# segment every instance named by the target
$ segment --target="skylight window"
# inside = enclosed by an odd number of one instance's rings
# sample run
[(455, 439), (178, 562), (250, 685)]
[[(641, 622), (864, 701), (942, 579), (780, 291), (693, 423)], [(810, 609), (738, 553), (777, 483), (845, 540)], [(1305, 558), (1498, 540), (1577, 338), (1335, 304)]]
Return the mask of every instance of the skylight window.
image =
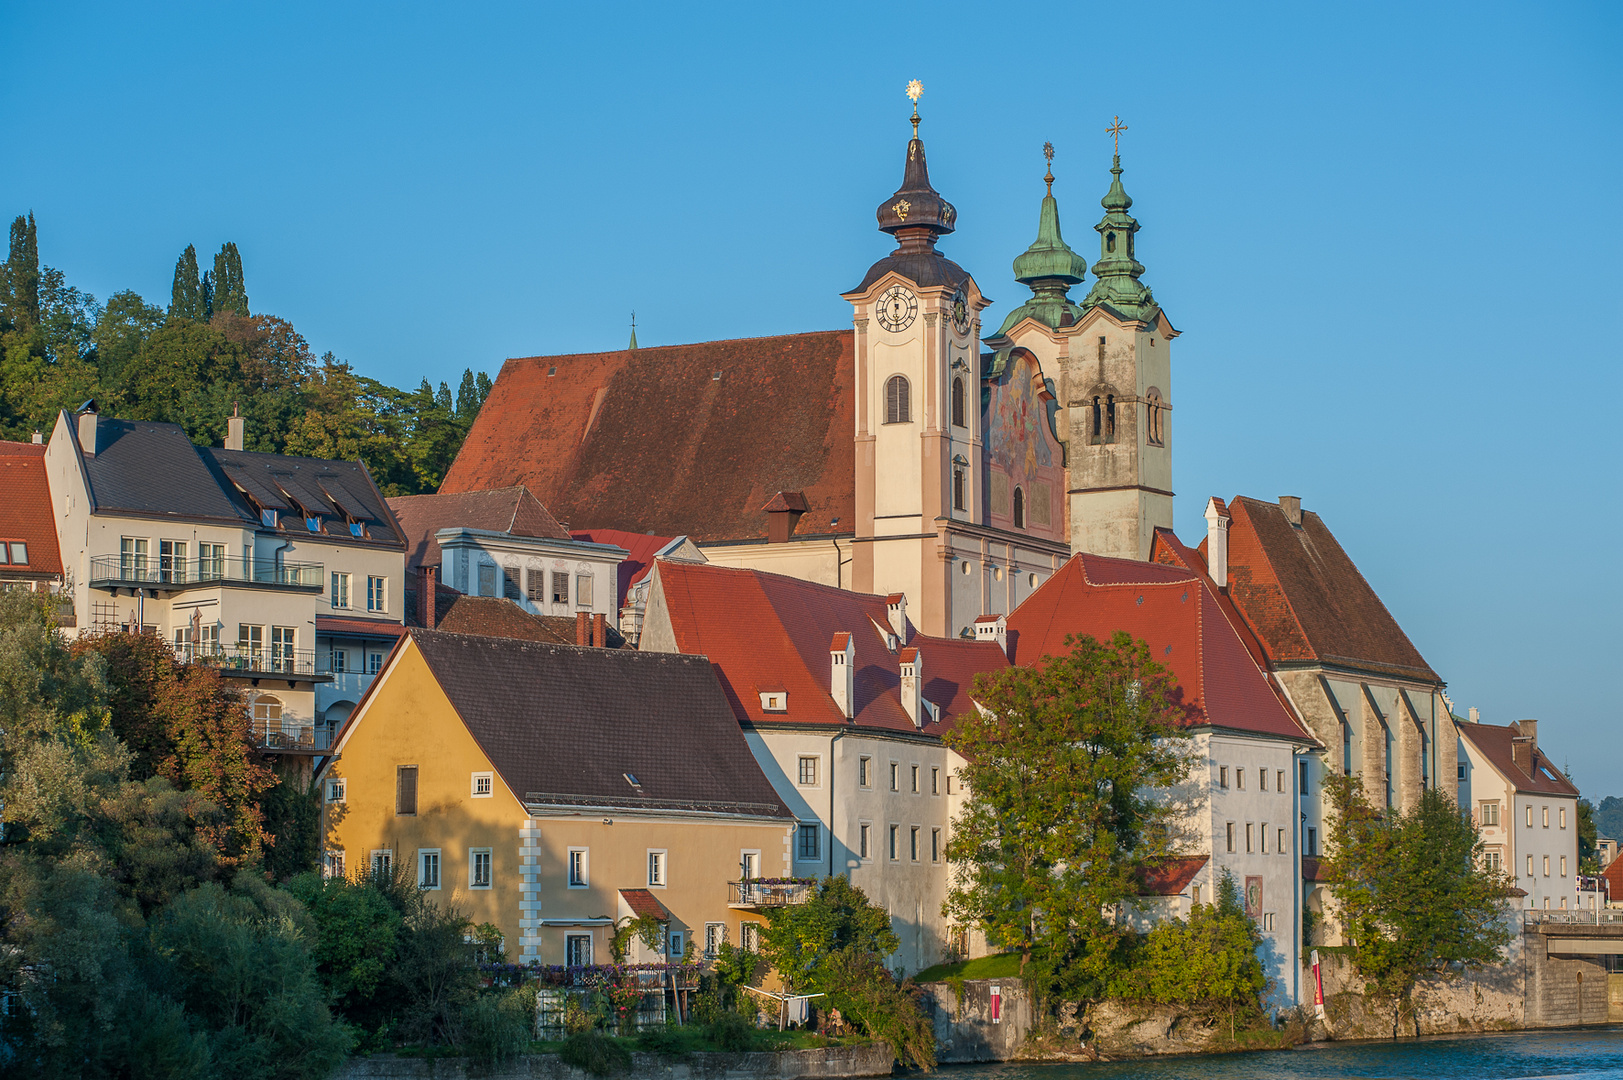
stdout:
[(319, 516), (310, 516), (305, 518), (305, 522), (307, 529), (311, 532), (319, 532), (321, 527)]
[(629, 772), (627, 772), (622, 774), (629, 784), (633, 787), (640, 790), (641, 784), (635, 775)]

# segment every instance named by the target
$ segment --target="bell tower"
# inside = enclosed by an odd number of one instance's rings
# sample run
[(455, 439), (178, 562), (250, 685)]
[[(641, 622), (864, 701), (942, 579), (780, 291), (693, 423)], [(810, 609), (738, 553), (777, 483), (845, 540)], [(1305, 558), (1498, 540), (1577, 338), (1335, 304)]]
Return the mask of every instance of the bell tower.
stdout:
[(916, 104), (923, 87), (915, 80), (906, 89), (914, 104), (901, 186), (876, 209), (878, 228), (896, 239), (897, 248), (870, 267), (859, 285), (841, 296), (853, 305), (855, 353), (856, 534), (852, 554), (852, 587), (859, 592), (906, 593), (922, 629), (939, 634), (948, 621), (942, 530), (954, 523), (980, 523), (979, 313), (988, 303), (968, 273), (937, 250), (939, 238), (955, 230), (957, 210), (931, 186)]

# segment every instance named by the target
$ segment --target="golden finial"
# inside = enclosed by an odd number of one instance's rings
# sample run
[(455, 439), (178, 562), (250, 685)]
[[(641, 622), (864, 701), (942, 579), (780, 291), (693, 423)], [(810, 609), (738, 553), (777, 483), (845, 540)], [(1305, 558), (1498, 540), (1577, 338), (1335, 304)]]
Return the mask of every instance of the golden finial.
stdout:
[(1114, 154), (1119, 157), (1119, 136), (1121, 132), (1128, 130), (1127, 126), (1122, 124), (1118, 115), (1113, 117), (1114, 125), (1106, 129), (1106, 133), (1112, 134), (1114, 145)]
[(1054, 155), (1054, 149), (1053, 144), (1049, 141), (1045, 141), (1042, 149), (1043, 155), (1048, 164), (1047, 171), (1044, 178), (1047, 185), (1047, 193), (1051, 197), (1052, 189), (1052, 184), (1054, 179), (1051, 169), (1051, 165)]
[(913, 110), (911, 121), (914, 131), (913, 139), (917, 139), (920, 120), (917, 109), (917, 103), (923, 91), (921, 80), (914, 79), (908, 82), (905, 91), (906, 95), (913, 103)]

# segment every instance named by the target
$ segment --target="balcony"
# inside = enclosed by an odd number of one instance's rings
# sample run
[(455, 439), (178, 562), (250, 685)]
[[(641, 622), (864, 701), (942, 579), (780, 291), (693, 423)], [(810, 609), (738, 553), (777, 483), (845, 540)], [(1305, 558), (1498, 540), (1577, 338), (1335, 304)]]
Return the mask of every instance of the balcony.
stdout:
[(90, 587), (97, 589), (142, 589), (160, 593), (174, 593), (192, 589), (224, 586), (299, 592), (320, 593), (324, 587), (324, 566), (319, 563), (295, 563), (223, 557), (193, 560), (175, 560), (134, 555), (110, 555), (91, 558)]
[(259, 750), (270, 753), (323, 755), (331, 750), (335, 732), (329, 726), (277, 719), (267, 720), (253, 720), (251, 727), (251, 734), (254, 744)]
[(269, 648), (239, 645), (229, 646), (186, 643), (172, 645), (178, 659), (184, 663), (197, 663), (218, 668), (225, 675), (238, 678), (299, 678), (315, 681), (328, 681), (332, 676), (317, 671), (316, 654), (313, 650), (297, 650), (274, 645)]
[(755, 910), (798, 905), (806, 902), (811, 887), (815, 882), (811, 879), (748, 879), (728, 883), (730, 894), (728, 904), (729, 908)]

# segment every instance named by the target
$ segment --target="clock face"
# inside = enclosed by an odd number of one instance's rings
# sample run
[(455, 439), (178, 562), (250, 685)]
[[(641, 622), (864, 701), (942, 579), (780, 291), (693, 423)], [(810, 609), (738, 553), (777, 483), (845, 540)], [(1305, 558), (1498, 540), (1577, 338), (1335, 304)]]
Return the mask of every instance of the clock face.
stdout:
[(960, 334), (967, 334), (969, 330), (970, 319), (966, 292), (961, 286), (955, 293), (952, 299), (950, 308), (953, 324)]
[(917, 299), (911, 291), (900, 285), (894, 285), (880, 297), (877, 314), (878, 320), (883, 329), (893, 332), (905, 330), (913, 323), (917, 312)]

